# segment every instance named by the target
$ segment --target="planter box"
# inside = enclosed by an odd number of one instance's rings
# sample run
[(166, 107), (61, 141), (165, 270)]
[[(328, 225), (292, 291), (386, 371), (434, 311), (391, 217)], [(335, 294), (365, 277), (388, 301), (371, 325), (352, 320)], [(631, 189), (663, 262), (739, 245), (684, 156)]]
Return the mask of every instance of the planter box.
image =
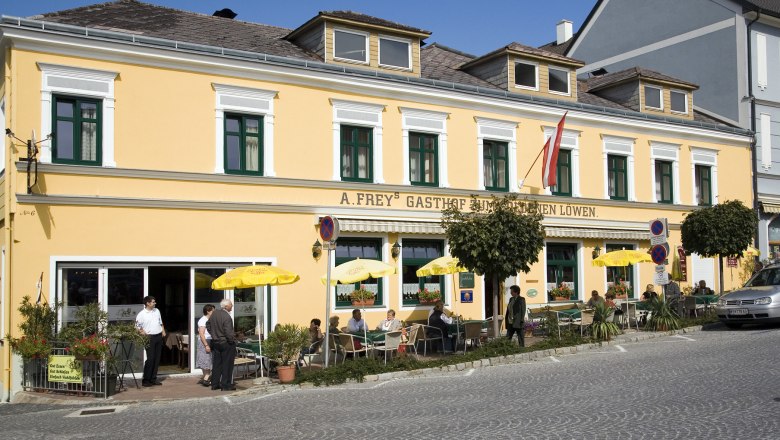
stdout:
[(571, 298), (567, 297), (553, 297), (554, 301), (567, 301)]
[(424, 305), (433, 305), (438, 301), (441, 299), (428, 300), (424, 300), (420, 299), (419, 302), (419, 304)]
[(109, 375), (106, 383), (104, 383), (105, 379), (105, 376), (98, 376), (95, 384), (94, 385), (96, 393), (103, 393), (103, 388), (106, 384), (106, 398), (116, 394), (118, 377), (117, 375)]
[(375, 302), (375, 299), (369, 299), (367, 300), (354, 300), (352, 301), (352, 305), (356, 307), (364, 307), (373, 306)]

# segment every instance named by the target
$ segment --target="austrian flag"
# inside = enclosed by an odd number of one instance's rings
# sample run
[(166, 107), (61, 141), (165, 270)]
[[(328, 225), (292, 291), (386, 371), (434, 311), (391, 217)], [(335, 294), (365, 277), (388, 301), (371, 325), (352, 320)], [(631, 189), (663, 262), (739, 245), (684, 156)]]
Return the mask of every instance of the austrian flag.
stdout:
[(566, 114), (565, 112), (563, 116), (559, 122), (555, 131), (545, 144), (544, 149), (543, 174), (542, 173), (543, 185), (545, 188), (555, 186), (557, 182), (557, 162)]

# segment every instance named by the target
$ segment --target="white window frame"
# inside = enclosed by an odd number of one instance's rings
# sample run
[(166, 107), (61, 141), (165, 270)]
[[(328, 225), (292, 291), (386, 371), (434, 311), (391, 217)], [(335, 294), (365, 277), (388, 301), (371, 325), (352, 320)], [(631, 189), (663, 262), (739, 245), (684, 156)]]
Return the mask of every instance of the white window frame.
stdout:
[(681, 146), (678, 144), (671, 144), (669, 143), (650, 141), (651, 153), (651, 161), (650, 165), (651, 175), (651, 195), (653, 203), (658, 203), (658, 200), (655, 189), (656, 179), (656, 169), (655, 164), (656, 160), (672, 162), (672, 172), (673, 200), (672, 204), (676, 205), (680, 204), (680, 189), (679, 166), (679, 151)]
[(348, 125), (368, 127), (372, 128), (373, 138), (372, 152), (373, 160), (372, 165), (373, 183), (384, 183), (382, 144), (383, 133), (382, 122), (382, 113), (386, 106), (382, 104), (363, 103), (332, 98), (330, 101), (333, 108), (333, 121), (332, 125), (333, 141), (333, 152), (332, 181), (341, 181), (341, 162), (340, 158), (341, 146), (341, 140), (340, 129), (342, 124)]
[(274, 91), (250, 88), (224, 84), (212, 83), (212, 87), (215, 92), (215, 164), (214, 173), (219, 174), (225, 174), (224, 163), (224, 123), (225, 113), (236, 113), (263, 116), (262, 158), (263, 164), (263, 176), (275, 177), (274, 160), (274, 99), (278, 92)]
[(519, 188), (517, 178), (517, 153), (516, 130), (519, 124), (515, 122), (479, 117), (474, 117), (477, 124), (477, 174), (478, 178), (477, 189), (482, 191), (486, 190), (485, 186), (483, 170), (483, 146), (484, 140), (493, 140), (508, 143), (508, 165), (509, 175), (507, 176), (508, 182), (508, 192), (515, 193), (519, 192)]
[(756, 33), (756, 55), (757, 73), (756, 71), (757, 79), (757, 85), (762, 90), (766, 89), (768, 85), (768, 67), (767, 44), (767, 36), (761, 33)]
[[(572, 91), (571, 90), (571, 70), (563, 68), (558, 67), (548, 66), (548, 93), (566, 96), (571, 96)], [(550, 87), (549, 77), (552, 70), (554, 70), (566, 73), (567, 92), (562, 92), (551, 90)]]
[[(114, 83), (119, 72), (106, 71), (38, 62), (37, 64), (42, 73), (41, 92), (41, 140), (53, 132), (52, 109), (52, 95), (56, 94), (77, 97), (84, 97), (100, 99), (102, 107), (101, 131), (102, 131), (101, 143), (102, 167), (116, 167), (114, 154), (115, 150), (115, 106)], [(40, 143), (40, 163), (52, 164), (52, 152), (51, 141)]]
[(402, 136), (404, 148), (402, 149), (403, 161), (403, 185), (411, 185), (409, 166), (409, 131), (433, 134), (438, 136), (438, 153), (437, 162), (439, 182), (439, 187), (445, 188), (449, 187), (447, 165), (448, 161), (447, 136), (447, 128), (446, 121), (449, 117), (449, 113), (437, 112), (403, 107), (399, 107), (402, 114)]
[[(401, 38), (384, 35), (378, 35), (378, 54), (377, 61), (378, 65), (382, 67), (401, 70), (408, 71), (412, 71), (412, 41), (408, 39)], [(407, 44), (407, 53), (408, 67), (398, 66), (393, 65), (389, 64), (385, 64), (381, 63), (382, 40), (386, 40), (405, 43)]]
[[(515, 75), (514, 86), (520, 89), (538, 91), (539, 89), (539, 63), (525, 60), (515, 60)], [(534, 67), (534, 79), (535, 83), (533, 87), (529, 86), (521, 85), (517, 84), (516, 67), (518, 64), (522, 64)]]
[[(645, 109), (649, 109), (657, 111), (663, 111), (664, 109), (663, 88), (654, 85), (646, 84), (642, 84), (643, 90), (642, 88), (643, 98), (644, 96), (643, 102), (643, 106)], [(658, 90), (659, 100), (660, 107), (654, 107), (647, 104), (647, 88)]]
[[(560, 149), (571, 150), (571, 172), (572, 176), (571, 187), (572, 197), (581, 197), (580, 186), (580, 164), (579, 139), (582, 131), (564, 129), (561, 138)], [(544, 132), (542, 146), (555, 132), (557, 127), (544, 127)], [(548, 195), (552, 195), (551, 187), (544, 188), (544, 194)]]
[(772, 159), (771, 126), (771, 114), (761, 113), (760, 116), (760, 138), (761, 142), (760, 151), (760, 162), (763, 169), (768, 171), (772, 166)]
[[(370, 33), (354, 30), (337, 27), (333, 27), (333, 49), (332, 55), (334, 60), (350, 63), (362, 64), (367, 65), (370, 61)], [(347, 58), (343, 58), (336, 56), (337, 45), (336, 42), (336, 32), (342, 32), (357, 35), (363, 36), (365, 43), (365, 61), (355, 60)]]
[(718, 151), (716, 150), (697, 147), (691, 147), (691, 180), (692, 184), (691, 189), (691, 205), (698, 205), (696, 197), (696, 186), (695, 169), (697, 165), (710, 166), (711, 192), (712, 206), (718, 204), (718, 184), (717, 157)]
[(619, 155), (627, 157), (627, 170), (628, 202), (636, 201), (635, 189), (634, 156), (634, 148), (635, 138), (630, 138), (602, 135), (603, 149), (603, 154), (604, 198), (610, 200), (609, 192), (608, 173), (608, 155)]
[[(688, 93), (685, 91), (674, 89), (670, 89), (670, 109), (671, 113), (676, 114), (689, 114), (688, 103)], [(682, 94), (684, 97), (685, 108), (684, 111), (674, 110), (673, 106), (672, 95), (675, 93)]]

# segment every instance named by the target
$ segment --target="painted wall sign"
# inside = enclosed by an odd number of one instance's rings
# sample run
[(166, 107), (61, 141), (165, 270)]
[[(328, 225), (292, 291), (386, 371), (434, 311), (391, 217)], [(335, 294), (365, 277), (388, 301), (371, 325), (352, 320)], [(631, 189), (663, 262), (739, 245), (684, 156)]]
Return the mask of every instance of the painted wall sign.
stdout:
[[(461, 210), (470, 210), (471, 197), (463, 197), (431, 196), (412, 194), (403, 194), (396, 192), (391, 194), (367, 192), (345, 192), (341, 194), (339, 205), (344, 206), (358, 206), (400, 208), (434, 210), (438, 211), (453, 206)], [(584, 217), (593, 218), (597, 217), (596, 207), (554, 203), (538, 203), (539, 209), (543, 215), (574, 217)], [(477, 199), (479, 203), (485, 206), (490, 203), (490, 199)]]
[(460, 288), (475, 288), (475, 282), (474, 273), (468, 272), (459, 272), (459, 284)]

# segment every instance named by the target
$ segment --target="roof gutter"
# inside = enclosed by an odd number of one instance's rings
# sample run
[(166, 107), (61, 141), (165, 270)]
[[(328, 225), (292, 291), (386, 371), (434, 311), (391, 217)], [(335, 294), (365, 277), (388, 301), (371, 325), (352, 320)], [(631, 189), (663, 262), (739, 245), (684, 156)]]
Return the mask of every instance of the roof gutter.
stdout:
[[(757, 142), (755, 134), (756, 132), (756, 121), (755, 117), (756, 111), (756, 107), (755, 98), (753, 94), (752, 67), (752, 45), (751, 32), (753, 24), (761, 18), (761, 11), (757, 9), (755, 18), (748, 23), (747, 28), (747, 53), (748, 87), (750, 107), (751, 130), (753, 133), (753, 137), (751, 141), (751, 158), (752, 180), (752, 186), (754, 198), (753, 204), (753, 208), (758, 219), (760, 219), (760, 208), (758, 199), (757, 170)], [(754, 246), (760, 249), (760, 244), (758, 243), (759, 231), (757, 228), (754, 238)]]

